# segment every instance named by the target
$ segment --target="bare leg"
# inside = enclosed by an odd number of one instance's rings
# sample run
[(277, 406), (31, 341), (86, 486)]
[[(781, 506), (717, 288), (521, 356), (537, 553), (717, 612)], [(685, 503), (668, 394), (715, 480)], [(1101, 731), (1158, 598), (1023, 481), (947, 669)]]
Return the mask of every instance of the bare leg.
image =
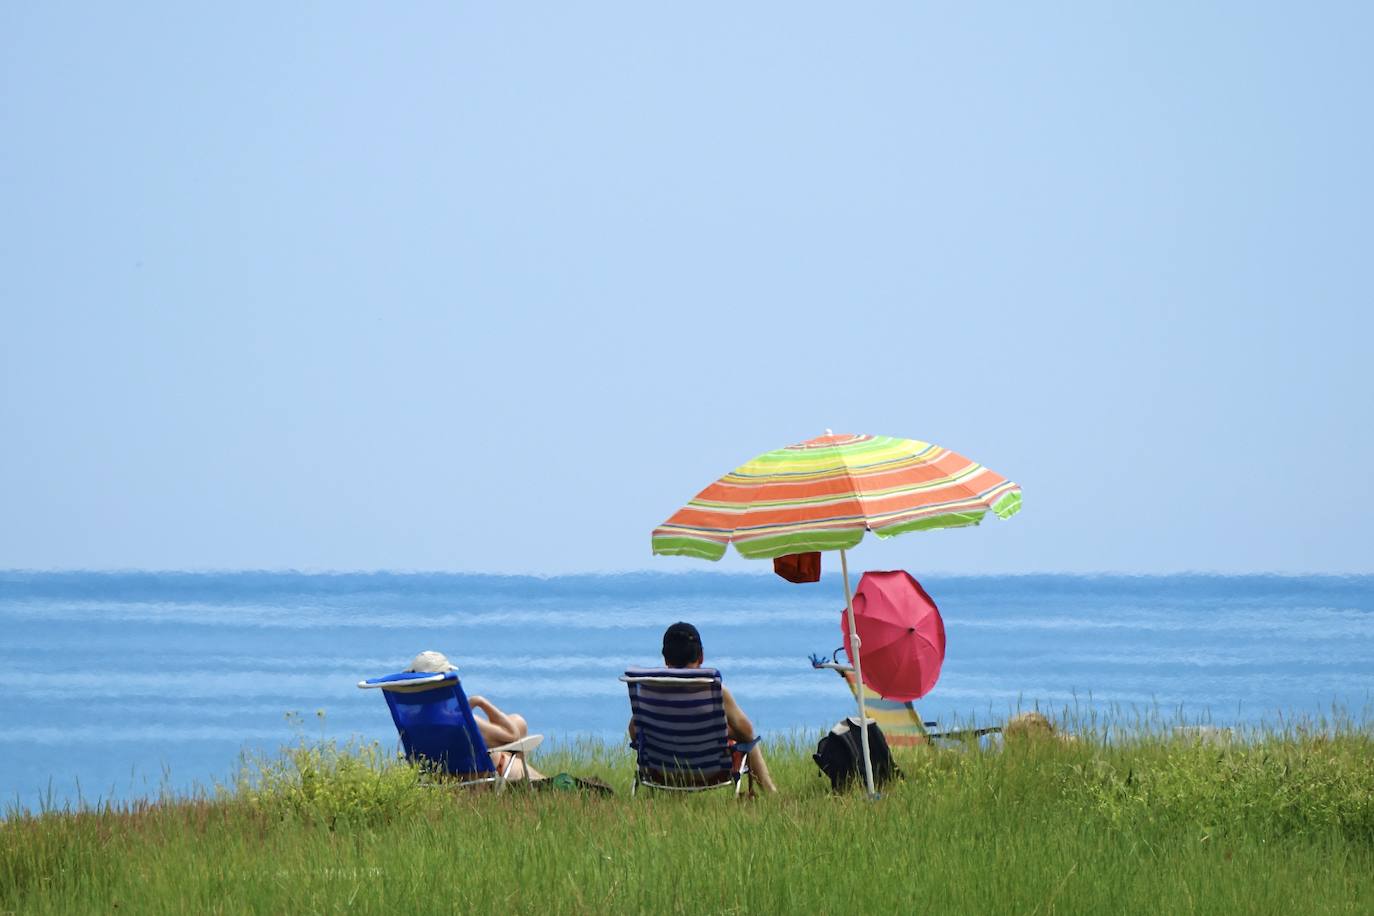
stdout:
[(756, 779), (766, 793), (777, 793), (777, 788), (772, 779), (764, 759), (760, 743), (756, 744), (747, 754), (748, 767), (753, 779)]
[[(512, 763), (508, 778), (516, 781), (526, 778), (527, 773), (529, 779), (544, 779), (544, 775), (535, 769), (532, 765), (528, 765), (522, 757), (516, 757)], [(520, 714), (510, 713), (505, 717), (518, 734), (517, 740), (527, 737), (529, 733), (527, 721)], [(499, 768), (504, 764), (495, 758), (504, 755), (493, 754), (494, 763)]]
[(514, 781), (518, 781), (527, 778), (533, 780), (545, 779), (545, 775), (538, 771), (531, 765), (526, 764), (523, 758), (517, 757), (512, 763), (508, 778)]

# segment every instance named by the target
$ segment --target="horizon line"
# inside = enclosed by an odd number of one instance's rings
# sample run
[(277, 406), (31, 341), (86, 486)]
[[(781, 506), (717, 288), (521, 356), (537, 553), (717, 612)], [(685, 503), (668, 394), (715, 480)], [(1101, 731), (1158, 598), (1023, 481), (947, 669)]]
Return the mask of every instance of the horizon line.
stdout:
[[(679, 569), (646, 568), (571, 570), (557, 572), (476, 570), (466, 569), (291, 567), (198, 567), (176, 568), (142, 567), (0, 567), (0, 575), (181, 575), (288, 575), (325, 577), (334, 576), (483, 576), (497, 578), (530, 578), (537, 579), (647, 575), (677, 576), (762, 577), (774, 575), (770, 566), (756, 570), (711, 568)], [(1358, 578), (1374, 576), (1374, 571), (1231, 570), (1180, 569), (1139, 571), (1107, 570), (1010, 570), (975, 572), (933, 570), (921, 572), (923, 576), (943, 578), (1075, 577), (1080, 578), (1261, 577), (1290, 578)], [(823, 577), (838, 576), (838, 571), (823, 572)]]

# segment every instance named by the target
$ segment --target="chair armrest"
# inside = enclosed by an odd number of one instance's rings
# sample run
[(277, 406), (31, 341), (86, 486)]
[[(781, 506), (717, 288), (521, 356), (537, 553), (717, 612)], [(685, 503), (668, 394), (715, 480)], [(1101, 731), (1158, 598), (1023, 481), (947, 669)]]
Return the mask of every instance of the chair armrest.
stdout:
[(518, 754), (531, 752), (541, 744), (544, 736), (539, 734), (529, 735), (522, 739), (488, 749), (494, 752), (507, 752)]
[(827, 669), (834, 670), (842, 674), (853, 672), (854, 668), (852, 666), (826, 662), (816, 663), (813, 662), (812, 667), (816, 669)]
[[(927, 737), (931, 739), (960, 740), (971, 738), (978, 738), (990, 734), (999, 734), (1003, 729), (999, 726), (960, 730), (944, 732), (928, 732)], [(929, 725), (933, 723), (925, 723)]]

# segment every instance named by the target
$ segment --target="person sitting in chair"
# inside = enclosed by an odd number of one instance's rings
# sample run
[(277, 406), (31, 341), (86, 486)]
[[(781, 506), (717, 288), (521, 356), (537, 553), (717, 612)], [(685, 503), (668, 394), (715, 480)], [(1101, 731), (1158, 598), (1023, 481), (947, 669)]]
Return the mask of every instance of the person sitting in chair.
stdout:
[[(468, 695), (467, 699), (473, 712), (483, 714), (472, 716), (488, 748), (506, 744), (528, 736), (529, 728), (525, 718), (517, 713), (505, 713), (484, 697), (476, 695)], [(413, 659), (407, 671), (430, 673), (441, 673), (458, 670), (442, 653), (435, 651), (423, 651)], [(508, 777), (517, 781), (525, 778), (528, 770), (528, 778), (538, 780), (546, 777), (520, 759), (516, 759)], [(510, 758), (508, 752), (491, 752), (492, 761), (498, 773), (503, 772)]]
[[(668, 627), (663, 636), (662, 653), (665, 666), (673, 668), (699, 668), (703, 666), (704, 654), (699, 631), (691, 623), (679, 622)], [(735, 701), (730, 691), (722, 685), (722, 697), (729, 736), (736, 741), (745, 742), (754, 740), (755, 733), (752, 723)], [(774, 793), (778, 790), (772, 779), (763, 756), (761, 746), (756, 744), (747, 754), (749, 771), (765, 792)], [(631, 742), (635, 736), (635, 724), (632, 718), (628, 727)]]

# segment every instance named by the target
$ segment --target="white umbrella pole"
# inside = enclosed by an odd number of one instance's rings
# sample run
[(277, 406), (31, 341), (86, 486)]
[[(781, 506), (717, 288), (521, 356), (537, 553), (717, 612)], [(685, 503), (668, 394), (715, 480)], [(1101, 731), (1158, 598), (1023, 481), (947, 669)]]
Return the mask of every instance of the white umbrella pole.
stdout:
[(851, 646), (853, 651), (851, 661), (853, 665), (856, 684), (855, 694), (858, 706), (865, 781), (869, 798), (876, 797), (868, 738), (866, 710), (860, 658), (861, 641), (857, 633), (853, 609), (851, 591), (847, 567), (846, 550), (840, 550), (846, 600), (846, 612)]

